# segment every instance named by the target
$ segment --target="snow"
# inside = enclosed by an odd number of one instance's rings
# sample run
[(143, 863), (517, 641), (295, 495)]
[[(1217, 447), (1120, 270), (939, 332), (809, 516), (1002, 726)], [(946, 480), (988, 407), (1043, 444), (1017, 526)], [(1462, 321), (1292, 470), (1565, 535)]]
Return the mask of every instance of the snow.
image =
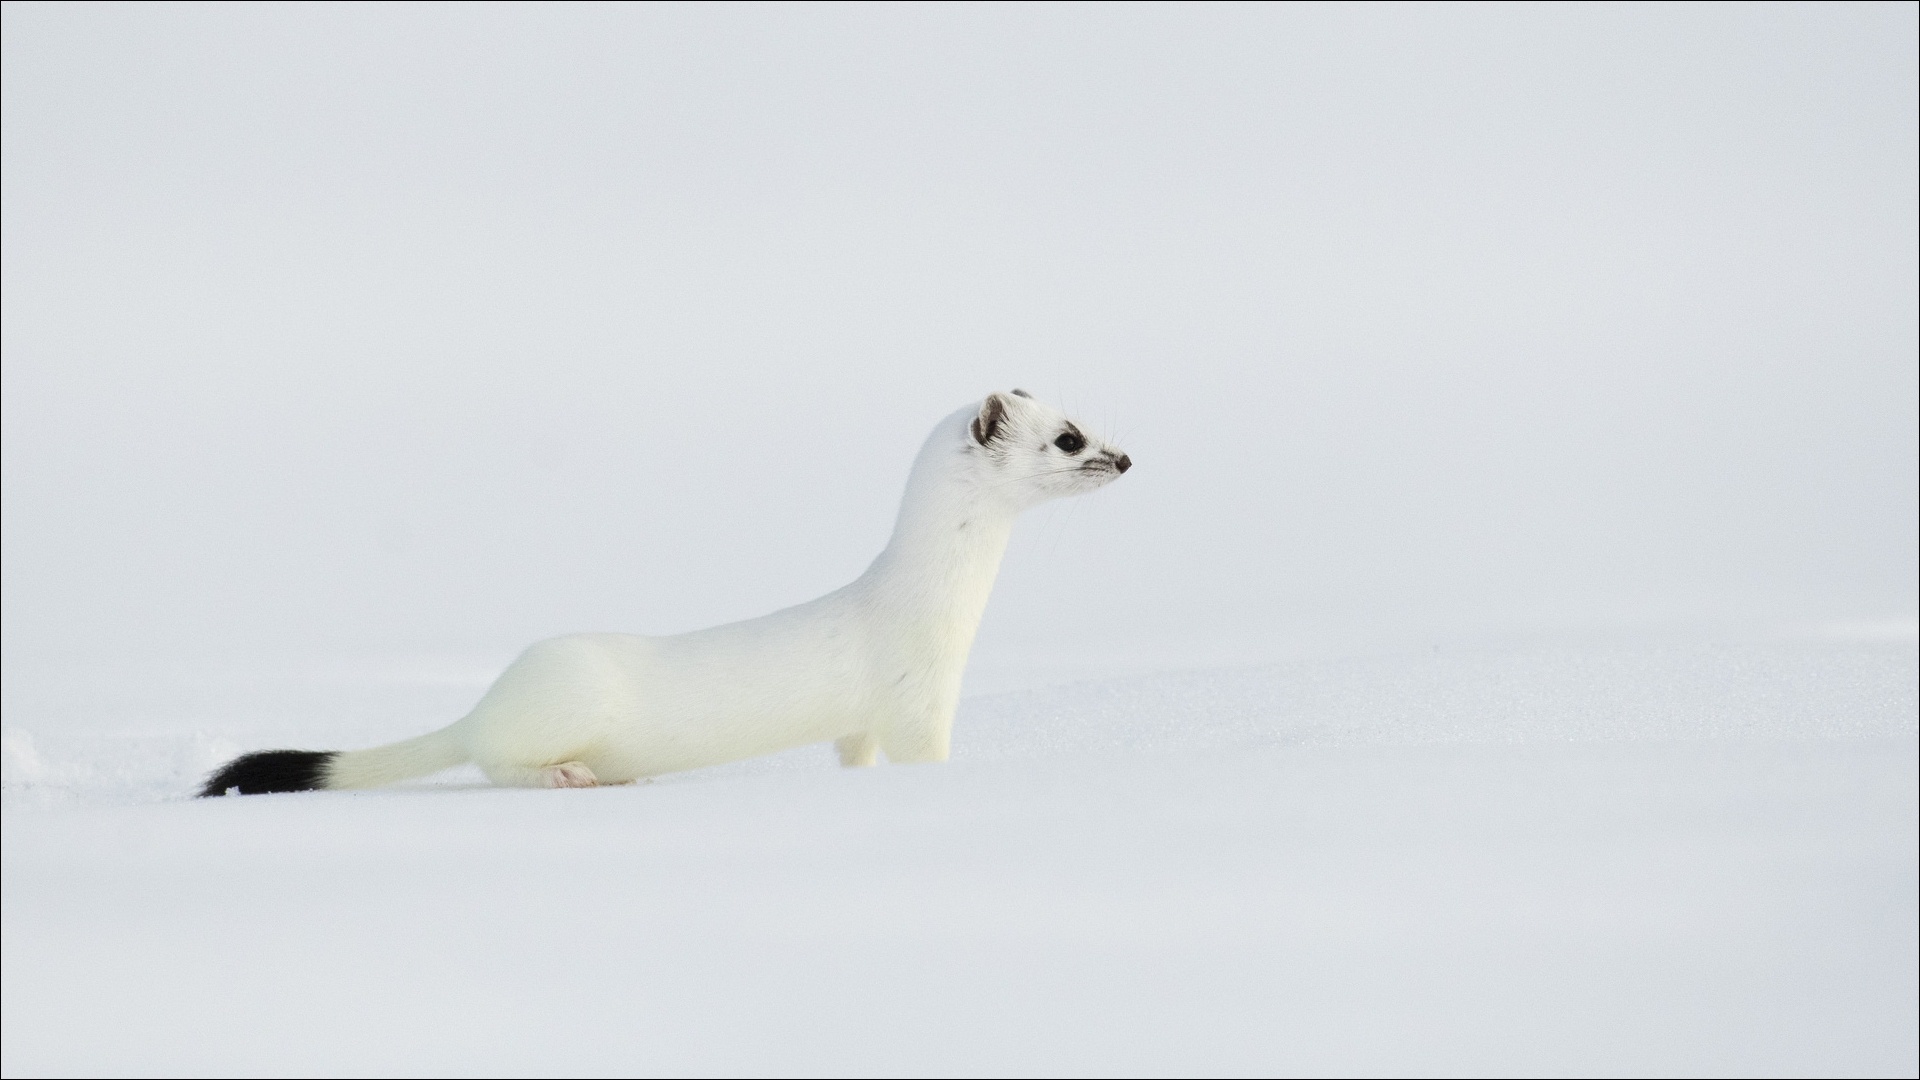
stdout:
[(821, 747), (628, 788), (551, 792), (486, 790), (461, 772), (403, 791), (198, 800), (185, 797), (201, 770), (240, 748), (356, 745), (419, 731), (425, 716), (455, 716), (487, 673), (475, 664), (161, 677), (156, 672), (9, 672), (4, 825), (4, 1071), (9, 1075), (1452, 1073), (1912, 1074), (1916, 1068), (1916, 657), (1910, 626), (1818, 634), (1532, 639), (1030, 684), (964, 700), (950, 764), (842, 772)]
[[(85, 5), (0, 3), (0, 1075), (1916, 1074), (1916, 599), (1920, 597), (1918, 5)], [(1016, 385), (1063, 406), (1137, 463), (1120, 484), (1024, 517), (979, 631), (951, 763), (843, 772), (823, 746), (607, 791), (490, 791), (470, 768), (388, 792), (192, 800), (206, 770), (246, 749), (370, 747), (456, 719), (527, 642), (574, 631), (687, 632), (805, 602), (857, 576), (890, 535), (909, 461), (938, 416)]]

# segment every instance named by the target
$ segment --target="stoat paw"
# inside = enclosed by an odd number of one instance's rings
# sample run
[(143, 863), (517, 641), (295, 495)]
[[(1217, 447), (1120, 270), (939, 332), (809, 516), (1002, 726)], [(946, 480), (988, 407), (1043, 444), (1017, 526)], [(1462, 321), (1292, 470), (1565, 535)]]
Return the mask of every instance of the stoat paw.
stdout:
[(541, 770), (546, 786), (552, 788), (588, 788), (598, 786), (598, 781), (593, 771), (584, 763), (575, 761), (553, 765)]

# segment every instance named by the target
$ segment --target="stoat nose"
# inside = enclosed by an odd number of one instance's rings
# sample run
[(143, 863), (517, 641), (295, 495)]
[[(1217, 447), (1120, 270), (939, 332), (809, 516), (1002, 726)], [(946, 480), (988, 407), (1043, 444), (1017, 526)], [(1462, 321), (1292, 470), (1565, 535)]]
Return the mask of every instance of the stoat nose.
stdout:
[(1120, 473), (1124, 473), (1130, 469), (1131, 465), (1130, 456), (1121, 453), (1115, 460), (1114, 465)]

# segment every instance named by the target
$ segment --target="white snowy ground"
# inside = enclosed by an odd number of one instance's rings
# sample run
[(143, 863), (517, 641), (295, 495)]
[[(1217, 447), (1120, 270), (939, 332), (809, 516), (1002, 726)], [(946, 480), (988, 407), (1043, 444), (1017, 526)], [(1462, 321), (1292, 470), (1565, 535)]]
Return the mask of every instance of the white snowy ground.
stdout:
[(4, 1071), (6, 1075), (1297, 1074), (1915, 1075), (1916, 1069), (1916, 658), (1911, 628), (1859, 635), (1514, 644), (1087, 681), (967, 698), (949, 765), (840, 772), (823, 747), (631, 788), (550, 792), (480, 790), (462, 775), (404, 792), (186, 799), (198, 773), (240, 748), (352, 746), (412, 733), (463, 710), (483, 672), (234, 676), (221, 683), (9, 679), (4, 816)]

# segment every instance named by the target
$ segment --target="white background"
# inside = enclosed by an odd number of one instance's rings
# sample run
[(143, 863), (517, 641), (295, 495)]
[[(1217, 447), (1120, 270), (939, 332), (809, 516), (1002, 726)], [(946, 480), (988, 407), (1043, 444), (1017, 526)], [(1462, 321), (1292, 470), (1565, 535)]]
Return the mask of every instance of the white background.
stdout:
[[(1915, 6), (4, 6), (4, 527), (0, 1070), (9, 1075), (1914, 1075), (1920, 1068), (1920, 658), (1916, 658)], [(376, 746), (456, 719), (526, 642), (574, 630), (681, 631), (804, 601), (853, 577), (883, 545), (910, 458), (933, 421), (990, 390), (1020, 386), (1072, 408), (1136, 459), (1122, 481), (1023, 522), (981, 631), (945, 765), (839, 771), (823, 746), (612, 789), (492, 790), (469, 768), (396, 790), (192, 799), (206, 771), (244, 750)]]
[(762, 613), (843, 584), (882, 546), (911, 453), (934, 419), (991, 389), (1024, 386), (1118, 437), (1139, 464), (1122, 485), (1025, 523), (983, 632), (981, 657), (1265, 656), (1303, 639), (1631, 623), (1911, 618), (1915, 595), (1915, 16), (1912, 6), (935, 8), (9, 7), (5, 10), (4, 642), (13, 672), (137, 662), (174, 667), (434, 655), (498, 666), (530, 639), (584, 628), (668, 633)]

